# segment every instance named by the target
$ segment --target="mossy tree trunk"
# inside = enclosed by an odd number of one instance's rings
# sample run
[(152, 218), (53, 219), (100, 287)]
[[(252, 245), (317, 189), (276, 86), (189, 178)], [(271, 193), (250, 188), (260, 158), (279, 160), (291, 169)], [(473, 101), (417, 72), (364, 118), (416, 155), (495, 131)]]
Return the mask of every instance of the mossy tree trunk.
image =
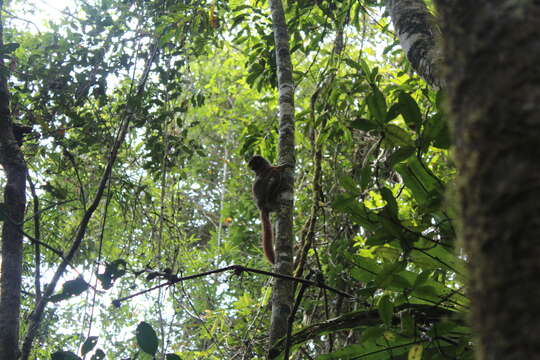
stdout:
[[(6, 74), (0, 71), (0, 163), (4, 170), (6, 179), (3, 204), (0, 214), (3, 221), (2, 226), (0, 284), (0, 359), (17, 359), (19, 355), (19, 348), (18, 344), (21, 301), (20, 297), (21, 293), (23, 242), (22, 226), (24, 219), (26, 200), (26, 180), (27, 168), (21, 151), (16, 139), (10, 111), (10, 97)], [(4, 48), (2, 19), (0, 15), (0, 48)], [(2, 58), (0, 58), (0, 66), (6, 69)], [(0, 0), (0, 14), (3, 8), (4, 3)]]
[(477, 358), (494, 360), (535, 359), (540, 353), (540, 86), (540, 2), (531, 0), (477, 0), (472, 6), (470, 0), (437, 0), (437, 7), (444, 21), (445, 57), (448, 65), (446, 76), (449, 92), (449, 108), (454, 130), (455, 156), (459, 172), (459, 189), (461, 236), (470, 264), (470, 294), (472, 301), (471, 321), (478, 334)]
[[(286, 188), (281, 197), (282, 204), (277, 216), (277, 229), (275, 241), (276, 257), (275, 267), (277, 272), (288, 275), (292, 275), (293, 267), (293, 211), (294, 185), (293, 174), (295, 162), (294, 123), (294, 88), (288, 31), (283, 6), (280, 0), (270, 0), (270, 5), (274, 36), (276, 56), (279, 97), (279, 163), (291, 165), (284, 177)], [(277, 356), (282, 349), (273, 349), (272, 346), (281, 338), (287, 334), (288, 323), (293, 304), (293, 283), (288, 280), (276, 278), (273, 289), (271, 326), (269, 338), (270, 346), (268, 357), (273, 358)]]
[(386, 8), (391, 18), (396, 34), (400, 41), (401, 46), (413, 68), (428, 84), (435, 88), (441, 88), (445, 86), (444, 79), (441, 75), (441, 68), (442, 58), (441, 49), (437, 43), (439, 32), (434, 16), (428, 10), (423, 0), (386, 0)]

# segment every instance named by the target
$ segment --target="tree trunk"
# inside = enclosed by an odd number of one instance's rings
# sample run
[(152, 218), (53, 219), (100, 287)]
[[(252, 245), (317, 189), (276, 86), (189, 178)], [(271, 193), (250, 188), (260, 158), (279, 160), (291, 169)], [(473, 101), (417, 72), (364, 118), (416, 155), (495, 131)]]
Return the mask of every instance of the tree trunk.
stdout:
[[(27, 169), (22, 153), (16, 140), (10, 112), (9, 95), (6, 76), (0, 72), (0, 162), (5, 172), (7, 180), (4, 191), (4, 205), (0, 212), (3, 221), (2, 234), (0, 280), (0, 358), (5, 359), (17, 359), (19, 352), (18, 342), (19, 334), (21, 280), (22, 272), (22, 227), (24, 216), (26, 199), (25, 194)], [(4, 47), (2, 17), (0, 15), (0, 48)], [(0, 14), (3, 10), (3, 1), (0, 1)], [(4, 67), (3, 59), (0, 58), (0, 66)]]
[(477, 0), (472, 7), (470, 0), (437, 0), (438, 8), (444, 19), (445, 56), (448, 67), (446, 77), (449, 89), (450, 113), (454, 126), (457, 165), (459, 170), (459, 190), (461, 235), (470, 263), (470, 293), (472, 300), (471, 320), (478, 336), (477, 359), (501, 360), (536, 359), (540, 353), (540, 280), (540, 43), (540, 2), (531, 0)]
[(413, 68), (427, 83), (435, 88), (441, 88), (445, 86), (444, 80), (441, 74), (442, 53), (440, 47), (436, 42), (438, 30), (435, 24), (435, 19), (428, 10), (423, 0), (387, 0), (386, 6), (391, 18), (402, 48)]
[[(276, 254), (276, 271), (283, 274), (292, 275), (293, 265), (293, 193), (294, 186), (293, 171), (295, 162), (294, 133), (294, 87), (292, 73), (292, 66), (289, 47), (289, 39), (287, 26), (281, 0), (270, 0), (270, 4), (275, 43), (279, 94), (279, 163), (292, 165), (290, 169), (286, 171), (284, 178), (286, 185), (286, 189), (281, 198), (281, 208), (277, 215), (277, 229), (275, 242)], [(287, 334), (288, 318), (291, 313), (293, 304), (293, 282), (283, 279), (275, 279), (275, 284), (273, 290), (271, 326), (269, 339), (270, 343), (269, 358), (275, 358), (281, 350), (271, 348), (276, 342)]]

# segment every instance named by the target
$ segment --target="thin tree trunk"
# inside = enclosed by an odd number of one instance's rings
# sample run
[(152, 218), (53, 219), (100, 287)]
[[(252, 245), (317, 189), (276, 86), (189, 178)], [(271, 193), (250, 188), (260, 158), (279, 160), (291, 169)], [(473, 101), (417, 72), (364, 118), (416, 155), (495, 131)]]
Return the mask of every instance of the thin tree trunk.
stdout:
[(472, 300), (471, 320), (479, 340), (476, 347), (477, 359), (501, 360), (536, 359), (540, 353), (540, 191), (540, 71), (540, 3), (536, 0), (477, 0), (472, 7), (470, 0), (437, 0), (438, 9), (444, 20), (445, 56), (448, 67), (447, 78), (450, 101), (450, 113), (455, 131), (456, 160), (459, 171), (459, 189), (461, 236), (470, 262), (470, 293)]
[(441, 73), (442, 57), (441, 45), (436, 42), (439, 32), (433, 16), (427, 8), (423, 0), (387, 0), (386, 7), (389, 13), (401, 45), (413, 69), (430, 85), (435, 88), (440, 88), (444, 87), (445, 83)]
[[(21, 279), (22, 273), (22, 227), (24, 216), (26, 200), (25, 192), (26, 184), (26, 166), (23, 155), (15, 138), (14, 130), (11, 118), (9, 102), (10, 101), (6, 75), (0, 74), (0, 162), (5, 172), (7, 180), (4, 191), (4, 206), (0, 211), (3, 219), (0, 278), (0, 358), (5, 359), (17, 359), (19, 355), (18, 339), (19, 335)], [(4, 46), (3, 39), (2, 15), (4, 2), (0, 0), (0, 48)], [(0, 66), (4, 67), (4, 60), (0, 58)]]
[[(293, 215), (294, 183), (293, 172), (295, 161), (294, 134), (295, 125), (294, 120), (294, 87), (292, 73), (292, 65), (289, 48), (289, 38), (287, 26), (281, 0), (270, 0), (271, 16), (272, 17), (276, 54), (279, 96), (279, 163), (292, 165), (285, 175), (286, 190), (281, 198), (282, 205), (277, 217), (277, 230), (275, 242), (276, 254), (276, 271), (283, 274), (292, 275), (293, 267)], [(270, 342), (269, 358), (275, 358), (279, 353), (279, 349), (272, 349), (273, 344), (287, 334), (288, 320), (293, 304), (293, 284), (290, 280), (276, 279), (273, 291), (271, 326), (269, 338)]]

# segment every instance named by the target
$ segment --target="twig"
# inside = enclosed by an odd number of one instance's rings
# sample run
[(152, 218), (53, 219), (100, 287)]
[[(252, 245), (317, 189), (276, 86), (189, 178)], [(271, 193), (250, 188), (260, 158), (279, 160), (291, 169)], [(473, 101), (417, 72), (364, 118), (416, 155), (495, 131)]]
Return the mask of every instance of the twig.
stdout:
[(233, 265), (205, 272), (182, 277), (174, 276), (164, 273), (163, 276), (168, 276), (169, 280), (166, 282), (124, 297), (114, 300), (113, 302), (117, 307), (123, 301), (133, 298), (152, 291), (163, 287), (172, 285), (176, 283), (218, 273), (229, 271), (235, 271), (236, 274), (240, 274), (243, 272), (249, 272), (290, 280), (304, 284), (308, 286), (312, 286), (326, 289), (345, 297), (353, 298), (353, 296), (347, 293), (329, 286), (323, 283), (319, 283), (312, 281), (287, 275), (261, 270), (238, 265)]
[(41, 298), (41, 257), (40, 244), (36, 241), (40, 241), (41, 236), (40, 229), (41, 226), (40, 221), (40, 207), (39, 198), (36, 193), (34, 183), (31, 178), (29, 172), (27, 174), (27, 179), (30, 187), (33, 200), (33, 216), (32, 216), (34, 224), (34, 234), (36, 242), (34, 244), (34, 262), (35, 268), (34, 275), (35, 295), (35, 299), (37, 303)]
[(40, 209), (37, 213), (31, 215), (26, 218), (25, 218), (23, 222), (25, 223), (29, 221), (34, 219), (34, 216), (43, 214), (45, 212), (58, 206), (75, 201), (76, 200), (70, 199), (69, 200), (61, 201)]
[(426, 342), (422, 340), (418, 340), (420, 341), (416, 341), (402, 344), (393, 346), (386, 347), (383, 349), (377, 350), (362, 354), (362, 355), (352, 358), (350, 358), (355, 360), (358, 359), (364, 358), (369, 356), (383, 352), (389, 351), (413, 345), (420, 344), (424, 342)]
[(65, 259), (64, 256), (63, 252), (33, 237), (21, 229), (21, 233), (27, 238), (34, 244), (36, 245), (37, 244), (42, 246), (49, 250), (58, 256), (63, 260)]
[(39, 36), (43, 35), (42, 34), (38, 26), (33, 22), (27, 19), (25, 19), (16, 15), (13, 13), (5, 9), (2, 9), (2, 11), (9, 15), (11, 17), (20, 21), (25, 22), (34, 26)]

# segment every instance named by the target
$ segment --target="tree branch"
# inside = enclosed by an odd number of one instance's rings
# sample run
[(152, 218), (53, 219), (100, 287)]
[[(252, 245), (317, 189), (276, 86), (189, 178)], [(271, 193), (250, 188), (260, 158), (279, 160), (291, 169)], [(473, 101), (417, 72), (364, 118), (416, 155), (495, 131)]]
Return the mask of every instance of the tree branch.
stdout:
[(176, 283), (197, 278), (228, 271), (233, 271), (238, 275), (244, 272), (249, 272), (283, 279), (290, 280), (310, 286), (316, 287), (328, 290), (345, 297), (352, 298), (354, 297), (347, 293), (329, 286), (323, 283), (319, 283), (304, 279), (273, 272), (266, 271), (239, 265), (233, 265), (189, 276), (180, 277), (166, 273), (161, 273), (158, 275), (169, 279), (168, 281), (130, 295), (114, 300), (113, 303), (115, 306), (119, 306), (121, 302), (144, 294), (163, 287), (172, 285)]

